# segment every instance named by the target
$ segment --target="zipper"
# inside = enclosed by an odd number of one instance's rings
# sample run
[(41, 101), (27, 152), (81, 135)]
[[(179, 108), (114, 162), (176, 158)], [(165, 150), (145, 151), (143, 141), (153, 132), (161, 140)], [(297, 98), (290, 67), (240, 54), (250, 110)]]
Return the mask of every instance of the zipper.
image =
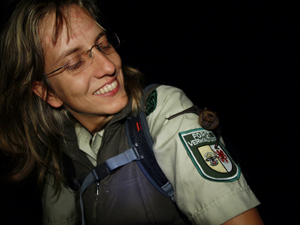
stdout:
[(93, 208), (92, 218), (96, 220), (97, 219), (98, 209), (99, 192), (99, 190), (100, 182), (96, 182), (96, 186), (95, 197), (94, 201)]

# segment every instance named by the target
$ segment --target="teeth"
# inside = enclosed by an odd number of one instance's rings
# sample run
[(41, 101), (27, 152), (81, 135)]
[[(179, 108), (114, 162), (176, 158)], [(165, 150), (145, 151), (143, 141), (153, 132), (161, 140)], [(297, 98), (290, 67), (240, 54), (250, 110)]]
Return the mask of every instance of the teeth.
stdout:
[(104, 94), (109, 92), (116, 88), (117, 87), (117, 83), (118, 82), (114, 81), (110, 84), (109, 84), (95, 92), (94, 91), (94, 95)]

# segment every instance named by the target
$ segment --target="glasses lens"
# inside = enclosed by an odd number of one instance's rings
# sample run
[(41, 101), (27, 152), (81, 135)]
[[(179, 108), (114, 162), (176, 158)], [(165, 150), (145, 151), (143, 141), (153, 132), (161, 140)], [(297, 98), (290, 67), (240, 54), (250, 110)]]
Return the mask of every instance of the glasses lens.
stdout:
[(108, 36), (108, 41), (115, 49), (119, 47), (120, 45), (120, 41), (117, 35), (115, 33)]
[(73, 74), (76, 74), (82, 71), (90, 65), (91, 65), (92, 61), (93, 58), (89, 56), (90, 53), (88, 52), (86, 52), (82, 54), (75, 57), (71, 59), (65, 67), (66, 71)]
[[(61, 73), (63, 71), (61, 70), (66, 71), (74, 75), (79, 73), (89, 66), (93, 61), (92, 52), (91, 53), (92, 49), (91, 50), (84, 53), (73, 58), (67, 63), (62, 67), (52, 72), (45, 75), (46, 76), (48, 76), (52, 74), (55, 75), (57, 71), (57, 73)], [(104, 53), (108, 55), (114, 52), (116, 51), (114, 50), (120, 46), (120, 41), (117, 35), (115, 33), (108, 36), (106, 41), (102, 42), (97, 48)]]
[(106, 40), (99, 44), (101, 45), (98, 46), (98, 50), (99, 50), (107, 55), (111, 54), (111, 53), (115, 52), (115, 50), (118, 46), (119, 48), (120, 43), (119, 39), (116, 34), (112, 34), (112, 35), (107, 36)]

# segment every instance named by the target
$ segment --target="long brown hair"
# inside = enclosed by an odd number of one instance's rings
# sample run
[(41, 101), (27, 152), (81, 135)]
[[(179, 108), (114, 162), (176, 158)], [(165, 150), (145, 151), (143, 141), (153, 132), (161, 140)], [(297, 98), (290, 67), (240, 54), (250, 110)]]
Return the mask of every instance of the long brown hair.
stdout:
[[(39, 36), (39, 25), (42, 19), (49, 13), (55, 13), (56, 17), (55, 30), (55, 34), (52, 39), (55, 45), (61, 31), (65, 19), (64, 9), (73, 4), (80, 6), (92, 17), (101, 24), (98, 17), (99, 13), (95, 3), (91, 0), (24, 0), (19, 2), (12, 15), (1, 34), (0, 54), (2, 58), (0, 72), (0, 148), (4, 154), (13, 156), (13, 163), (10, 179), (14, 181), (18, 181), (25, 178), (36, 168), (38, 172), (38, 183), (42, 184), (48, 171), (54, 175), (54, 182), (58, 187), (63, 178), (60, 166), (61, 153), (59, 149), (59, 139), (63, 132), (64, 124), (70, 121), (70, 116), (64, 107), (57, 109), (52, 107), (32, 92), (32, 88), (35, 81), (42, 81), (45, 85), (46, 94), (51, 90), (44, 75), (44, 57), (43, 50)], [(139, 108), (139, 100), (142, 95), (142, 76), (140, 72), (130, 67), (124, 67), (125, 88), (127, 92), (133, 98), (133, 112)]]

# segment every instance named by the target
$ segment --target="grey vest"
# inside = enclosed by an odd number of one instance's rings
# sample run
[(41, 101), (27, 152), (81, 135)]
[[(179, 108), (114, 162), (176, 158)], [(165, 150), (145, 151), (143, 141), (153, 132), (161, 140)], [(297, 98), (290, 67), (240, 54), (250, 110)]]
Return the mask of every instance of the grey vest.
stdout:
[[(107, 224), (117, 225), (120, 224), (140, 225), (147, 224), (186, 224), (182, 219), (177, 208), (168, 197), (164, 196), (156, 190), (144, 175), (135, 161), (119, 169), (113, 174), (106, 177), (98, 184), (93, 184), (89, 186), (83, 194), (83, 200), (86, 224), (90, 225)], [(98, 164), (105, 162), (106, 160), (123, 152), (129, 148), (125, 128), (124, 122), (126, 118), (131, 112), (131, 104), (128, 104), (123, 110), (113, 117), (105, 129), (102, 143), (97, 156)], [(84, 153), (79, 149), (74, 127), (71, 126), (66, 129), (67, 136), (61, 145), (63, 151), (72, 159), (75, 168), (77, 179), (90, 172), (93, 166)], [(79, 214), (80, 209), (77, 206)]]

